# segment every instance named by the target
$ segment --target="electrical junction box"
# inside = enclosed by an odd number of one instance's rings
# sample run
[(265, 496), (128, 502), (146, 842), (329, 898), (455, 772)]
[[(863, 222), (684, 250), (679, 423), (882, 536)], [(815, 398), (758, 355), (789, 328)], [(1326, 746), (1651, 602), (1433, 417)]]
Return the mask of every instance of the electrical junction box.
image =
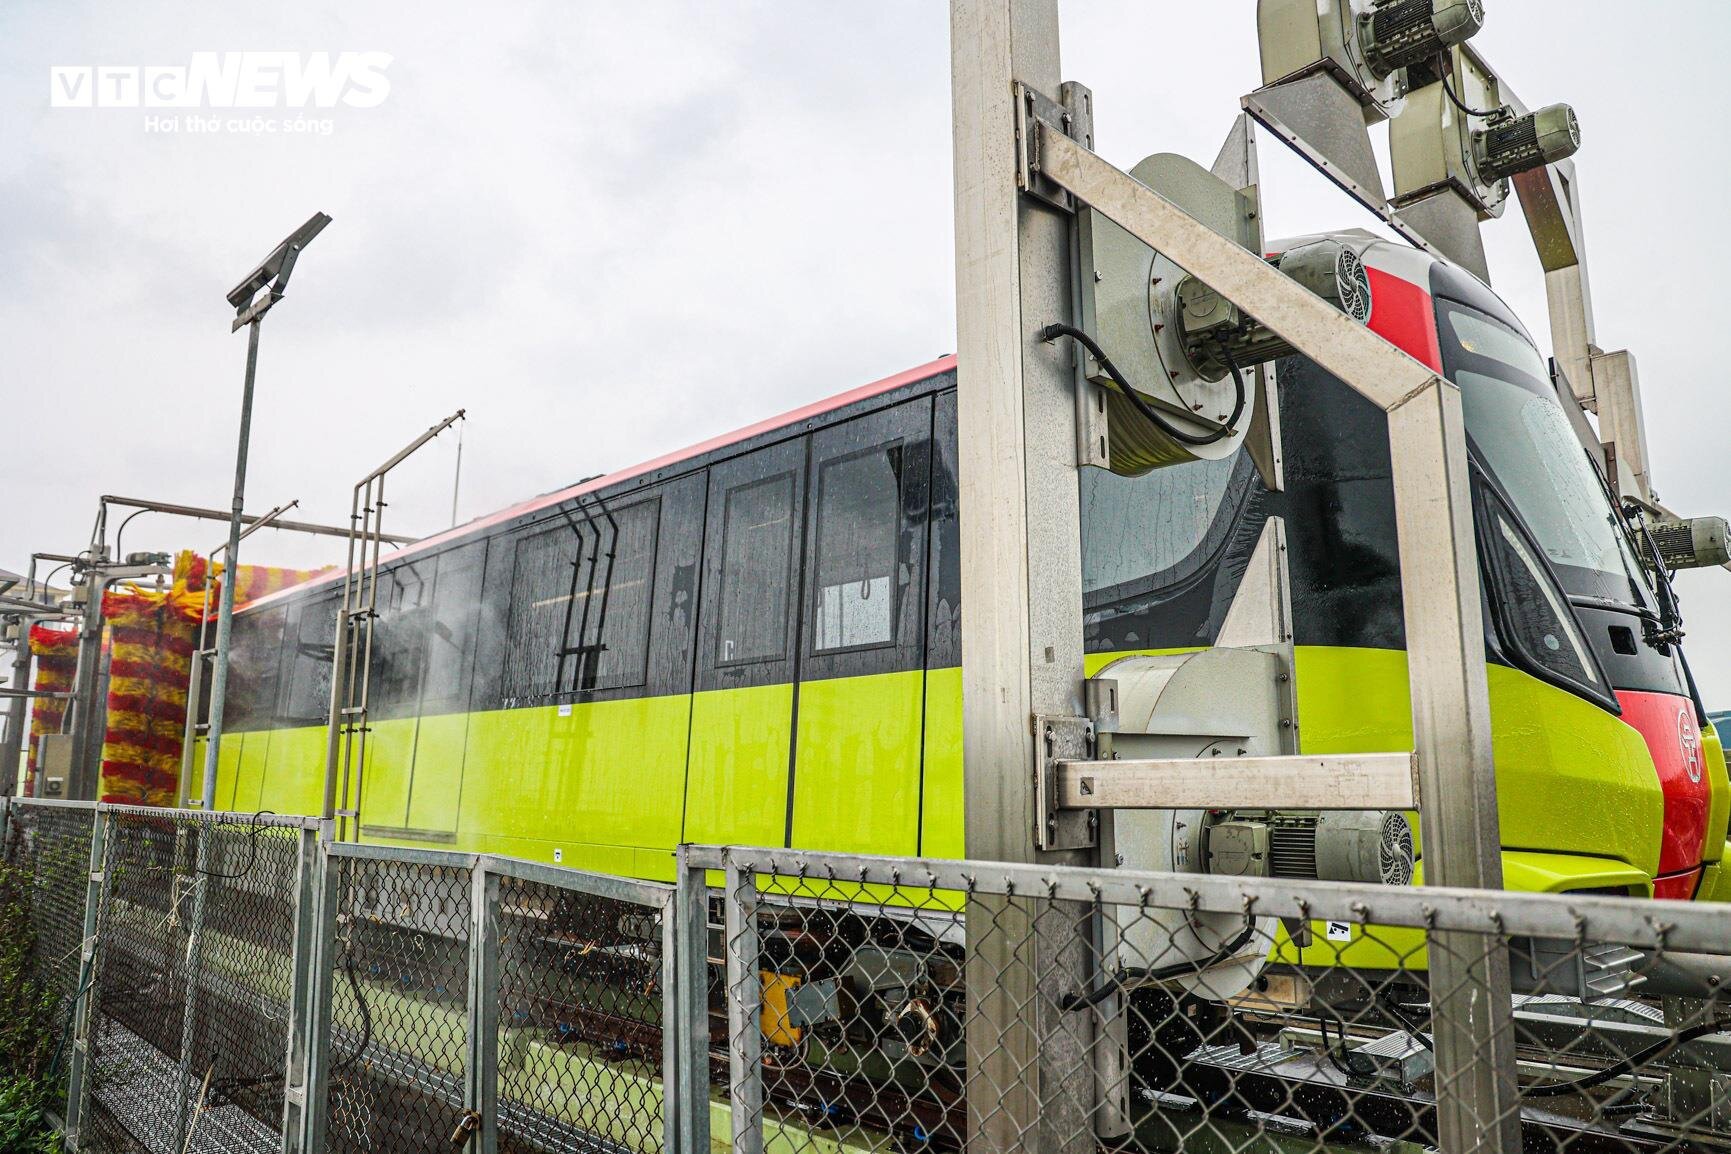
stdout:
[(1270, 829), (1265, 822), (1228, 820), (1209, 827), (1207, 833), (1207, 859), (1210, 873), (1232, 876), (1266, 876), (1268, 872)]
[(1397, 1031), (1356, 1048), (1352, 1052), (1355, 1058), (1365, 1060), (1377, 1078), (1407, 1086), (1434, 1072), (1435, 1062), (1431, 1051), (1411, 1033)]
[(42, 779), (41, 796), (53, 798), (67, 797), (67, 787), (72, 771), (73, 734), (46, 734), (38, 738), (37, 755), (37, 766)]

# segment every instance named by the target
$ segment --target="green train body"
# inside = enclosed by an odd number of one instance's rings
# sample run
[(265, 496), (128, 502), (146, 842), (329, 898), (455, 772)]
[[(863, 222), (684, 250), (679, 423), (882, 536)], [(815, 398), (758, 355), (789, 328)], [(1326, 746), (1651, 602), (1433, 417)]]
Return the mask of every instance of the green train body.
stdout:
[[(366, 840), (500, 853), (647, 879), (671, 879), (679, 842), (762, 844), (891, 855), (964, 856), (955, 362), (947, 358), (671, 456), (533, 500), (387, 556), (381, 571), (365, 759), (351, 807)], [(1486, 551), (1486, 640), (1506, 882), (1510, 888), (1726, 899), (1731, 881), (1721, 870), (1731, 795), (1716, 734), (1702, 724), (1691, 764), (1671, 765), (1684, 712), (1695, 715), (1678, 649), (1643, 642), (1644, 580), (1631, 558), (1627, 589), (1605, 593), (1606, 570), (1581, 569), (1523, 522), (1550, 514), (1528, 505), (1529, 487), (1473, 414), (1514, 387), (1535, 437), (1565, 426), (1541, 407), (1549, 381), (1504, 380), (1451, 332), (1467, 324), (1528, 341), (1507, 309), (1477, 281), (1409, 250), (1361, 244), (1376, 300), (1370, 326), (1461, 383), (1478, 471), (1481, 551), (1496, 549), (1499, 531), (1521, 556), (1545, 557), (1511, 585)], [(1306, 754), (1412, 748), (1387, 443), (1381, 413), (1310, 363), (1293, 357), (1277, 365), (1286, 485), (1271, 492), (1246, 452), (1127, 478), (1085, 469), (1080, 483), (1088, 672), (1127, 654), (1182, 652), (1212, 645), (1264, 522), (1283, 516), (1290, 544), (1298, 748)], [(239, 615), (216, 802), (226, 810), (318, 813), (324, 786), (332, 646), (341, 580), (326, 578), (258, 602)], [(1566, 494), (1560, 506), (1616, 517), (1598, 491)], [(1585, 475), (1569, 463), (1544, 474), (1560, 487)], [(1532, 622), (1546, 600), (1569, 621)]]

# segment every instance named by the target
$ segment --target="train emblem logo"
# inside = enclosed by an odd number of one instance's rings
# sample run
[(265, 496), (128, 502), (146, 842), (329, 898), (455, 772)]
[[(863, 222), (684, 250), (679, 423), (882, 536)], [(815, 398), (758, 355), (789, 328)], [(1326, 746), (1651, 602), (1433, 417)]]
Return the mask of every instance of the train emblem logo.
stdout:
[(1678, 719), (1678, 736), (1684, 767), (1691, 782), (1698, 783), (1702, 780), (1703, 764), (1700, 736), (1689, 707), (1685, 707), (1679, 710)]

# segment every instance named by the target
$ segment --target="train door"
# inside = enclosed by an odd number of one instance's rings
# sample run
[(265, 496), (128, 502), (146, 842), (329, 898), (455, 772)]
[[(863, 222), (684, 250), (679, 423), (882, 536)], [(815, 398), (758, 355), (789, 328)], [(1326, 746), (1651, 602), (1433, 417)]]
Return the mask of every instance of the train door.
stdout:
[(808, 466), (801, 646), (794, 710), (795, 748), (789, 845), (805, 848), (886, 854), (915, 854), (919, 849), (924, 681), (925, 568), (933, 405), (929, 396), (812, 433)]
[(483, 540), (439, 554), (431, 613), (426, 615), (422, 632), (422, 674), (413, 760), (404, 804), (403, 825), (418, 838), (439, 840), (454, 837), (457, 829), (458, 807), (470, 718), (470, 696), (483, 573), (487, 546)]
[(420, 697), (425, 668), (429, 619), (432, 612), (437, 571), (437, 558), (415, 558), (383, 568), (378, 575), (377, 612), (371, 639), (371, 669), (367, 697), (368, 714), (364, 745), (355, 743), (361, 757), (359, 807), (363, 833), (398, 836), (403, 832), (414, 763)]
[(322, 812), (335, 632), (341, 585), (324, 589), (299, 604), (284, 636), (285, 668), (279, 729), (273, 735), (271, 774), (264, 805), (281, 813), (316, 814)]
[(799, 586), (806, 469), (806, 439), (798, 438), (759, 450), (710, 468), (700, 601), (697, 663), (691, 712), (683, 840), (692, 842), (782, 845), (787, 833)]

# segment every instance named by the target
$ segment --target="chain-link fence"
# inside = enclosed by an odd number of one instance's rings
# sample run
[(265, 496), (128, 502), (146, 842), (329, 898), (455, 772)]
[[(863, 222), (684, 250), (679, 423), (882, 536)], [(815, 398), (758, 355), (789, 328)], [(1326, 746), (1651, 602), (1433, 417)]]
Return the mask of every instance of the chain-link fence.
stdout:
[(471, 908), (473, 858), (430, 862), (347, 856), (337, 859), (328, 916), (334, 919), (335, 948), (330, 993), (329, 1073), (325, 1098), (325, 1148), (332, 1151), (424, 1150), (431, 1136), (447, 1138), (457, 1130), (466, 1109)]
[(1701, 1151), (1731, 1147), (1731, 912), (1723, 907), (1588, 895), (1555, 896), (844, 856), (782, 850), (687, 848), (679, 888), (482, 855), (331, 843), (303, 819), (12, 801), (6, 811), (4, 850), (32, 936), (29, 965), (60, 998), (69, 1024), (68, 1148), (98, 1151), (711, 1151), (938, 1151), (1514, 1151)]
[(18, 807), (4, 830), (4, 855), (7, 866), (15, 871), (23, 890), (32, 929), (31, 958), (35, 979), (64, 999), (70, 1000), (78, 990), (80, 953), (84, 938), (83, 915), (89, 877), (93, 813), (90, 807), (49, 802)]
[(673, 888), (490, 856), (338, 843), (329, 846), (315, 937), (323, 943), (310, 997), (308, 1086), (323, 1087), (322, 1109), (308, 1109), (298, 1149), (342, 1151), (651, 1151), (663, 1149), (672, 1036), (663, 1041), (662, 1005), (673, 982)]
[(69, 1062), (65, 1118), (67, 1149), (184, 1154), (195, 1151), (653, 1151), (667, 1148), (675, 1033), (663, 1029), (664, 1008), (675, 985), (674, 888), (487, 856), (329, 843), (315, 820), (13, 799), (5, 808), (4, 851), (23, 892), (19, 906), (32, 942), (30, 966), (64, 1001)]
[(83, 1015), (77, 1041), (83, 1075), (67, 1123), (81, 1148), (179, 1154), (191, 1151), (276, 1150), (281, 1147), (284, 1071), (289, 1024), (296, 1007), (293, 976), (303, 865), (316, 845), (316, 822), (268, 815), (240, 816), (116, 806), (100, 808), (96, 863), (97, 899)]
[(1694, 1151), (1731, 1146), (1731, 910), (1630, 898), (1499, 893), (885, 859), (772, 850), (688, 849), (688, 868), (724, 871), (725, 991), (734, 1151), (962, 1149), (973, 1151), (1123, 1149), (1177, 1151), (1465, 1150)]

